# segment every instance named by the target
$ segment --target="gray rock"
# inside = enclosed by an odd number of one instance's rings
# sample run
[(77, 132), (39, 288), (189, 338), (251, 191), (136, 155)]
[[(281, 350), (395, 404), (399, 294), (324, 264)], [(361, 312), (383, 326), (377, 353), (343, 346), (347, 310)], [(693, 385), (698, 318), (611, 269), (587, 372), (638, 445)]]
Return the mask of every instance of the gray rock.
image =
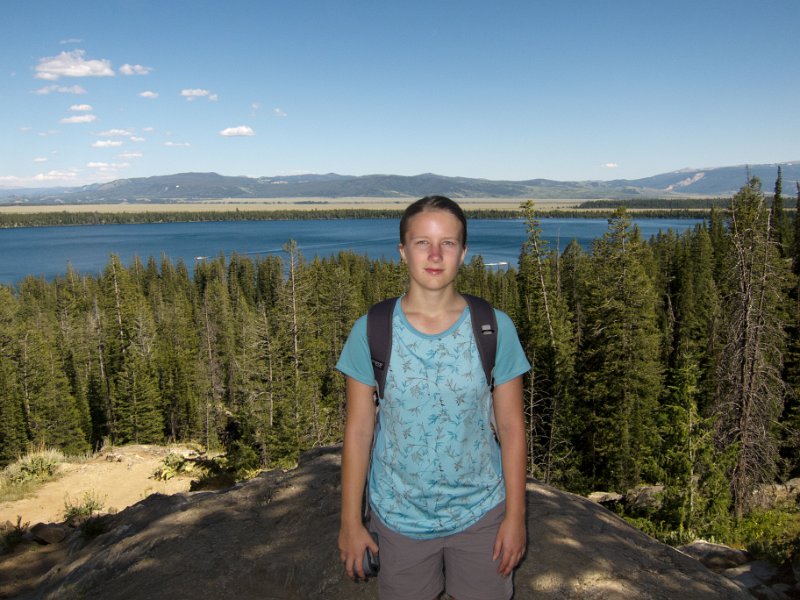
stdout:
[(712, 570), (719, 571), (736, 567), (743, 565), (751, 560), (750, 555), (746, 552), (729, 547), (724, 545), (708, 542), (704, 540), (696, 540), (696, 541), (678, 548), (682, 552), (698, 560), (704, 565)]
[(779, 588), (772, 586), (761, 585), (750, 590), (753, 596), (759, 600), (792, 600), (792, 597), (784, 593)]
[[(17, 597), (21, 600), (68, 600), (72, 598), (101, 598), (105, 600), (173, 600), (177, 598), (208, 599), (358, 600), (378, 598), (375, 582), (355, 584), (344, 576), (338, 552), (340, 448), (321, 448), (304, 455), (297, 469), (288, 472), (272, 471), (228, 490), (150, 498), (108, 518), (109, 530), (71, 553), (68, 561), (49, 573), (33, 593)], [(643, 534), (604, 508), (582, 498), (531, 481), (527, 489), (529, 547), (527, 556), (515, 574), (516, 600), (592, 600), (753, 599), (732, 581), (710, 571), (692, 558)]]
[(55, 544), (64, 540), (71, 531), (68, 526), (57, 524), (49, 524), (39, 523), (30, 528), (30, 534), (35, 541), (46, 544)]
[(645, 485), (638, 486), (627, 491), (625, 495), (625, 501), (629, 510), (633, 512), (640, 512), (650, 510), (656, 510), (660, 508), (662, 504), (662, 495), (665, 487), (661, 485)]
[(731, 569), (727, 569), (721, 573), (726, 577), (737, 582), (752, 590), (771, 583), (778, 575), (778, 567), (769, 562), (761, 560), (756, 560)]
[(771, 590), (775, 593), (780, 595), (781, 598), (790, 599), (795, 597), (795, 591), (794, 586), (784, 583), (777, 583), (770, 586)]
[(623, 494), (612, 492), (596, 491), (589, 494), (587, 498), (591, 501), (601, 505), (620, 503), (624, 498)]

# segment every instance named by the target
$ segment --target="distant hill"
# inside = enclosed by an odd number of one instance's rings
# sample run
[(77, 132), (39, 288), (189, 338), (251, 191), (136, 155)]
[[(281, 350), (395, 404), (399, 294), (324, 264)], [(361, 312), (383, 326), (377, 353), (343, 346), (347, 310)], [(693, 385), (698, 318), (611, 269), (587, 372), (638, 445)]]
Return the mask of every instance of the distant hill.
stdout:
[[(0, 189), (0, 204), (57, 204), (141, 202), (188, 202), (204, 199), (231, 198), (341, 198), (345, 197), (410, 198), (433, 194), (440, 194), (458, 198), (520, 198), (543, 199), (615, 199), (705, 197), (727, 197), (733, 194), (745, 183), (748, 174), (761, 178), (765, 192), (770, 193), (777, 175), (777, 164), (765, 164), (701, 169), (686, 169), (635, 180), (589, 181), (559, 181), (543, 179), (508, 181), (458, 177), (447, 177), (429, 173), (414, 176), (380, 175), (353, 176), (333, 174), (315, 174), (279, 177), (243, 177), (225, 176), (214, 173), (190, 173), (125, 179), (73, 188), (29, 189)], [(800, 181), (800, 161), (781, 163), (784, 195), (794, 196), (796, 182)]]

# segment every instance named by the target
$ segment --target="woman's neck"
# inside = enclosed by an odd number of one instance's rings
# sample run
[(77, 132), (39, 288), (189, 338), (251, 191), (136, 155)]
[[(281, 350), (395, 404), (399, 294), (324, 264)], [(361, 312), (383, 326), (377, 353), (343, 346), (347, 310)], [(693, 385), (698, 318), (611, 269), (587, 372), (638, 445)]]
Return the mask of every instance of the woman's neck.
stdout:
[(408, 321), (419, 331), (430, 334), (435, 334), (447, 330), (459, 319), (467, 303), (452, 285), (447, 288), (433, 291), (427, 290), (410, 289), (402, 299), (401, 307)]

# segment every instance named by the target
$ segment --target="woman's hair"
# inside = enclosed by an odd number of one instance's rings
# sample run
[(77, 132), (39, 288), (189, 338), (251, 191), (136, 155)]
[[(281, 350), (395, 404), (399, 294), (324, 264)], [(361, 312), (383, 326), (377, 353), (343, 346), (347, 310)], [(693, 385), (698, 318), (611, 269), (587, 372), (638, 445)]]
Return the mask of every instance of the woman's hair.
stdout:
[(458, 204), (445, 196), (434, 195), (432, 196), (427, 196), (416, 201), (406, 208), (400, 221), (400, 243), (404, 244), (408, 226), (408, 221), (414, 216), (422, 212), (436, 210), (440, 210), (448, 212), (455, 216), (460, 222), (462, 227), (461, 244), (466, 247), (467, 239), (467, 221), (464, 212)]

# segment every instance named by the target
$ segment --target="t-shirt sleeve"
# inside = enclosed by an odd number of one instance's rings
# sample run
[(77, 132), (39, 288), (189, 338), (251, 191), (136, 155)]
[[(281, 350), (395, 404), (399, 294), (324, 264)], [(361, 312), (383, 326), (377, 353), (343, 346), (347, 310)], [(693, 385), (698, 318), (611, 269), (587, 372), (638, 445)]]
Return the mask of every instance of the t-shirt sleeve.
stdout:
[(495, 309), (498, 327), (497, 351), (494, 372), (495, 385), (501, 385), (527, 372), (531, 367), (519, 340), (517, 332), (512, 320), (503, 312)]
[(335, 368), (346, 375), (360, 382), (373, 387), (375, 383), (367, 337), (366, 314), (355, 322), (346, 341)]

